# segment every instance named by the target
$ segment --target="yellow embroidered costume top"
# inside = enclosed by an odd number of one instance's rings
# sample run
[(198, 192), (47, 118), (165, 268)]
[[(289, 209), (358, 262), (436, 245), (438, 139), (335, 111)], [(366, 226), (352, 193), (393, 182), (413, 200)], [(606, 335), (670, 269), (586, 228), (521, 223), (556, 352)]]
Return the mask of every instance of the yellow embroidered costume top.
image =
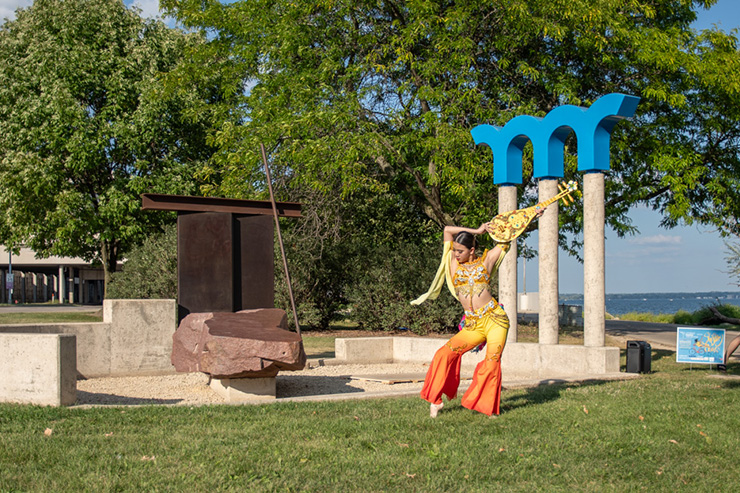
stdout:
[[(487, 249), (479, 259), (463, 265), (470, 265), (479, 263), (481, 271), (476, 270), (477, 273), (472, 273), (468, 276), (460, 273), (461, 267), (455, 272), (454, 277), (450, 275), (450, 265), (452, 258), (452, 249), (453, 241), (446, 241), (444, 245), (442, 259), (434, 278), (432, 284), (427, 292), (411, 302), (411, 304), (416, 305), (420, 304), (429, 299), (436, 299), (441, 291), (443, 283), (446, 281), (448, 289), (455, 298), (459, 300), (459, 294), (463, 294), (474, 293), (479, 294), (488, 287), (488, 282), (490, 277), (483, 264), (483, 261), (488, 253)], [(497, 243), (502, 251), (493, 268), (492, 273), (496, 271), (499, 267), (510, 247), (510, 243)], [(456, 278), (459, 285), (454, 284)], [(472, 278), (474, 284), (470, 284)]]
[(470, 262), (459, 264), (457, 269), (453, 274), (452, 281), (458, 300), (461, 296), (466, 297), (478, 296), (489, 287), (490, 276), (485, 267), (484, 261), (489, 251), (487, 248), (482, 255)]

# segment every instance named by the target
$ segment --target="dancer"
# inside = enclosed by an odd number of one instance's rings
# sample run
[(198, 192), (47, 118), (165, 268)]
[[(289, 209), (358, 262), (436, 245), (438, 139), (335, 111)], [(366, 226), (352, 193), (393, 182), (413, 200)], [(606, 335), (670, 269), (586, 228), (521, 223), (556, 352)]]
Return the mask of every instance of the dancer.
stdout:
[(429, 291), (410, 303), (417, 304), (437, 297), (446, 281), (449, 290), (460, 302), (465, 312), (465, 327), (437, 351), (429, 368), (421, 394), (422, 398), (430, 402), (430, 415), (433, 419), (443, 406), (442, 395), (452, 399), (456, 397), (460, 379), (461, 356), (483, 342), (487, 342), (485, 358), (476, 367), (471, 385), (462, 397), (462, 406), (489, 415), (498, 415), (500, 411), (501, 373), (500, 359), (505, 345), (509, 326), (509, 320), (502, 306), (492, 297), (489, 286), (490, 277), (499, 267), (510, 245), (506, 243), (499, 243), (491, 250), (486, 249), (480, 257), (476, 255), (477, 246), (474, 235), (492, 231), (490, 221), (475, 229), (448, 225), (444, 230), (444, 246), (442, 262)]
[(726, 372), (727, 368), (726, 366), (728, 361), (730, 357), (737, 349), (740, 345), (740, 336), (737, 336), (729, 343), (727, 348), (723, 359), (723, 363), (718, 365), (717, 369), (721, 372)]

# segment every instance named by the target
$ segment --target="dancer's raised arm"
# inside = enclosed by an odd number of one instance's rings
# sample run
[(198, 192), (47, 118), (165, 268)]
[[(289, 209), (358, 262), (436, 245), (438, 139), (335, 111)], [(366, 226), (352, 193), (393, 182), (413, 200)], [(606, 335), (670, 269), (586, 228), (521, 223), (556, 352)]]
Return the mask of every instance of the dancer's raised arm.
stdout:
[(472, 234), (481, 234), (487, 231), (489, 227), (490, 222), (486, 222), (481, 224), (481, 226), (476, 229), (458, 226), (445, 226), (444, 230), (444, 234), (443, 238), (445, 242), (448, 241), (453, 241), (456, 235), (462, 232), (466, 232)]

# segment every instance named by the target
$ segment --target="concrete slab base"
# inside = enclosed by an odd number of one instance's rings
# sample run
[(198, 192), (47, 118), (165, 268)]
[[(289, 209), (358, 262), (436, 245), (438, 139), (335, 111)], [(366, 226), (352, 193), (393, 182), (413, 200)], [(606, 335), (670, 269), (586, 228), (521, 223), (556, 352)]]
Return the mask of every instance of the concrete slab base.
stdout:
[(218, 379), (212, 378), (210, 384), (211, 389), (222, 397), (228, 402), (240, 402), (257, 400), (276, 399), (276, 377), (270, 378), (232, 378)]
[[(507, 343), (502, 358), (502, 370), (504, 374), (521, 374), (533, 377), (547, 378), (552, 375), (596, 375), (620, 372), (620, 349), (615, 347), (588, 347), (580, 345), (572, 345), (525, 343)], [(431, 361), (435, 353), (447, 340), (438, 338), (390, 337), (359, 338), (336, 338), (335, 343), (336, 361), (345, 364), (416, 363), (427, 363)], [(486, 350), (475, 353), (469, 352), (463, 355), (461, 365), (463, 369), (474, 368), (485, 356)]]
[(350, 375), (350, 379), (383, 383), (389, 385), (403, 383), (410, 383), (423, 382), (426, 375), (425, 373), (402, 373), (393, 375), (383, 374), (354, 375)]

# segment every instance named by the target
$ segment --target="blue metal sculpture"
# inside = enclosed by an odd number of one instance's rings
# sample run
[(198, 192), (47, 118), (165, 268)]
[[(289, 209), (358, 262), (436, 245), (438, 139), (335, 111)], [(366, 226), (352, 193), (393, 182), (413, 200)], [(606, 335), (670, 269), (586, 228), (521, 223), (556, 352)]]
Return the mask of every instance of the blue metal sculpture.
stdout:
[(522, 184), (522, 150), (527, 141), (531, 140), (533, 146), (534, 178), (562, 178), (564, 174), (564, 146), (566, 138), (571, 132), (575, 132), (578, 144), (578, 170), (584, 172), (609, 170), (610, 135), (616, 123), (625, 118), (633, 116), (640, 98), (628, 95), (612, 93), (599, 98), (588, 108), (566, 105), (555, 108), (543, 118), (521, 115), (510, 120), (503, 128), (485, 124), (476, 126), (471, 131), (475, 144), (487, 144), (493, 150), (494, 184), (501, 185)]

